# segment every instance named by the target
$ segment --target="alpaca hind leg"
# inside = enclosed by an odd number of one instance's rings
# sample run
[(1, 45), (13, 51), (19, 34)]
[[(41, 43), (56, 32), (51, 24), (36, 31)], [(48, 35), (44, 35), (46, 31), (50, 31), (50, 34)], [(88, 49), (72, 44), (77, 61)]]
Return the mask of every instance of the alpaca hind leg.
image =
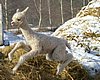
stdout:
[(73, 55), (69, 53), (66, 55), (66, 60), (64, 62), (60, 63), (59, 64), (57, 67), (57, 74), (56, 72), (57, 75), (62, 72), (67, 65), (72, 61)]
[(57, 46), (52, 54), (53, 61), (54, 60), (60, 62), (60, 63), (57, 67), (57, 74), (61, 73), (65, 67), (66, 65), (67, 67), (67, 64), (71, 61), (72, 57), (72, 55), (68, 54), (67, 55), (66, 46), (64, 45), (60, 45), (58, 46)]

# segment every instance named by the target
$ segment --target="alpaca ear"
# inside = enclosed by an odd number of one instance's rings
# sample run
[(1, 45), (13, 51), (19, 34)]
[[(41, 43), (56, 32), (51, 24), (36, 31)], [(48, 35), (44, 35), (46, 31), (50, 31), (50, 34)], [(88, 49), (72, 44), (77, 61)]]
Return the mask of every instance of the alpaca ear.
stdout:
[(17, 8), (16, 13), (19, 12), (19, 8), (18, 10)]
[(28, 6), (26, 9), (22, 11), (22, 13), (26, 13), (29, 8)]

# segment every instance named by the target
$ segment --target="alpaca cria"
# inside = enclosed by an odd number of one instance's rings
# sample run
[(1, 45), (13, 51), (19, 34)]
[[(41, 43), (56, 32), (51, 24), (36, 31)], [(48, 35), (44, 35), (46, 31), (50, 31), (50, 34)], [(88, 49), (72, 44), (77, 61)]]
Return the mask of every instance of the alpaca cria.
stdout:
[(27, 43), (26, 44), (23, 42), (18, 42), (16, 45), (8, 55), (9, 60), (11, 61), (13, 56), (13, 54), (16, 50), (22, 46), (26, 49), (28, 49), (29, 52), (20, 56), (20, 58), (18, 62), (14, 68), (13, 69), (13, 73), (17, 72), (16, 71), (22, 63), (23, 63), (28, 59), (38, 55), (39, 54), (46, 54), (46, 59), (49, 60), (53, 60), (59, 62), (58, 66), (57, 67), (57, 73), (55, 74), (58, 74), (63, 71), (63, 70), (68, 64), (69, 63), (71, 62), (73, 57), (72, 54), (67, 53), (66, 49), (66, 45), (70, 50), (70, 45), (68, 44), (66, 40), (51, 36), (49, 36), (35, 32), (29, 27), (26, 19), (26, 13), (29, 8), (27, 7), (26, 9), (21, 12), (19, 12), (18, 8), (16, 12), (14, 15), (13, 15), (11, 24), (12, 26), (16, 26), (19, 27), (22, 32), (22, 33), (24, 36)]

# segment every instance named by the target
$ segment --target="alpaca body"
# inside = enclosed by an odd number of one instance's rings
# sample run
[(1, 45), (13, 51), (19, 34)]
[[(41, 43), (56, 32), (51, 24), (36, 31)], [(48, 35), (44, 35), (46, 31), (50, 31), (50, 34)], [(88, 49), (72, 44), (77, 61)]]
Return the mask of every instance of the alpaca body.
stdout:
[[(60, 57), (61, 55), (62, 59), (57, 61), (61, 61), (62, 60), (63, 61), (65, 56), (67, 55), (65, 53), (66, 51), (66, 44), (68, 44), (67, 41), (56, 37), (50, 36), (43, 34), (38, 33), (33, 31), (32, 29), (31, 31), (31, 28), (27, 26), (26, 28), (24, 25), (24, 30), (22, 27), (21, 29), (22, 33), (24, 36), (27, 43), (31, 48), (32, 50), (36, 50), (39, 52), (36, 54), (48, 54), (46, 53), (51, 54), (52, 54), (55, 49), (59, 46), (59, 49), (57, 55), (58, 53)], [(65, 51), (65, 52), (63, 52), (61, 51)]]
[[(56, 46), (64, 44), (65, 48), (66, 47), (65, 43), (66, 41), (59, 38), (59, 39), (52, 36), (49, 36), (35, 32), (31, 31), (31, 28), (30, 30), (30, 31), (29, 31), (22, 29), (21, 30), (22, 32), (28, 45), (31, 45), (29, 46), (33, 49), (42, 49), (42, 52), (40, 53), (51, 53), (52, 51)], [(58, 45), (58, 43), (59, 43), (59, 44)], [(34, 45), (33, 46), (33, 44), (34, 44)]]
[(48, 36), (44, 34), (40, 34), (36, 32), (33, 31), (28, 25), (25, 15), (28, 9), (27, 7), (24, 11), (20, 12), (17, 11), (14, 15), (12, 19), (12, 20), (11, 24), (14, 25), (15, 25), (20, 28), (20, 29), (22, 32), (22, 33), (24, 36), (27, 43), (28, 44), (26, 44), (22, 42), (18, 42), (16, 45), (8, 55), (9, 60), (11, 61), (13, 56), (13, 54), (16, 50), (22, 46), (26, 49), (28, 49), (28, 53), (22, 55), (19, 60), (15, 67), (13, 69), (13, 73), (15, 73), (21, 64), (22, 64), (27, 60), (32, 57), (37, 56), (39, 54), (46, 54), (46, 59), (49, 60), (53, 60), (59, 62), (59, 65), (57, 67), (57, 71), (56, 75), (57, 74), (61, 73), (66, 66), (71, 62), (73, 57), (72, 54), (68, 54), (67, 50), (66, 52), (66, 48), (67, 46), (70, 50), (71, 49), (69, 44), (68, 44), (66, 40), (51, 36)]

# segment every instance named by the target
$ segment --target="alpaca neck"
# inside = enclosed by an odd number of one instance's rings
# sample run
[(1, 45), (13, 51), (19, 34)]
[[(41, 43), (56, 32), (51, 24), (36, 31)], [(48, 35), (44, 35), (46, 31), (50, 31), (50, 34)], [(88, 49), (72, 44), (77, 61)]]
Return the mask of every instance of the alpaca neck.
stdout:
[(21, 25), (20, 29), (22, 32), (22, 33), (24, 36), (26, 40), (30, 40), (33, 35), (35, 35), (33, 30), (29, 27), (27, 21), (25, 22)]

